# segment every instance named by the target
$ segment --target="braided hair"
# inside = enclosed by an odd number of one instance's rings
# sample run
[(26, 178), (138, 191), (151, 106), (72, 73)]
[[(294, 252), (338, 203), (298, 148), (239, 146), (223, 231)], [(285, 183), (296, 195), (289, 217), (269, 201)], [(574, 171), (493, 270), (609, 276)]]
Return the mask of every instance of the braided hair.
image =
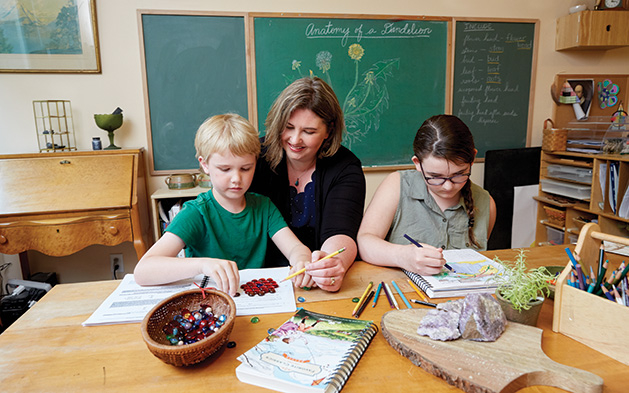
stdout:
[[(473, 137), (469, 129), (465, 123), (457, 117), (452, 115), (437, 115), (431, 117), (425, 121), (418, 130), (413, 143), (413, 150), (420, 163), (430, 155), (440, 158), (459, 164), (469, 164), (473, 163), (476, 152)], [(481, 248), (473, 233), (475, 209), (471, 188), (471, 182), (469, 178), (461, 190), (464, 201), (465, 208), (468, 216), (468, 233), (470, 241), (477, 248)]]

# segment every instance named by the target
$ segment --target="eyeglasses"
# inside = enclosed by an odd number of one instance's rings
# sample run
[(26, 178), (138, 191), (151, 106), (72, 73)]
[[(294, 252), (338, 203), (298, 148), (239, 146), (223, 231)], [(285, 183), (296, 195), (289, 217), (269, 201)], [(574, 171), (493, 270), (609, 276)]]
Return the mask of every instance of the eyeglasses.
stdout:
[(465, 183), (469, 178), (472, 172), (468, 173), (459, 174), (449, 177), (429, 177), (425, 176), (422, 164), (420, 163), (420, 167), (422, 171), (422, 174), (427, 184), (437, 186), (443, 185), (447, 180), (454, 184), (458, 184)]

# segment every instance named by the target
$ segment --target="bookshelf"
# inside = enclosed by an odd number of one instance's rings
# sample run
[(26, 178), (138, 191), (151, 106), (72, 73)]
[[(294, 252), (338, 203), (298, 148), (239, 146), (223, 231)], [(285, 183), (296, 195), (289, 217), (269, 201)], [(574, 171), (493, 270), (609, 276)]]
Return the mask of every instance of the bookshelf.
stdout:
[(167, 213), (172, 206), (180, 200), (186, 201), (191, 199), (195, 199), (198, 195), (209, 190), (210, 189), (197, 186), (189, 189), (182, 189), (178, 190), (174, 189), (168, 189), (164, 188), (156, 190), (151, 196), (152, 227), (153, 227), (155, 242), (162, 236), (162, 226), (163, 222), (160, 217), (159, 212), (159, 204), (162, 203), (163, 210)]

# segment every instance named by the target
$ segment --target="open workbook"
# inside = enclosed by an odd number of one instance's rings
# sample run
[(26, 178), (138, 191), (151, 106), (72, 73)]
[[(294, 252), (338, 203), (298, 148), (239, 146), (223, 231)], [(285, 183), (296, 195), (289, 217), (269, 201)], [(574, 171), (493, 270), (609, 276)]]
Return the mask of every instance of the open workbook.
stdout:
[(432, 276), (422, 275), (412, 272), (404, 270), (405, 274), (431, 298), (455, 297), (464, 296), (470, 293), (490, 293), (494, 292), (498, 284), (492, 279), (494, 275), (501, 272), (502, 268), (500, 264), (471, 249), (461, 249), (457, 250), (444, 250), (443, 254), (448, 265), (452, 267), (452, 272), (444, 267), (441, 273)]
[(236, 368), (236, 376), (243, 382), (283, 392), (339, 392), (342, 388), (378, 330), (377, 325), (370, 321), (345, 318), (311, 312), (300, 308), (289, 320), (273, 331), (258, 344), (240, 356), (238, 360), (243, 363)]

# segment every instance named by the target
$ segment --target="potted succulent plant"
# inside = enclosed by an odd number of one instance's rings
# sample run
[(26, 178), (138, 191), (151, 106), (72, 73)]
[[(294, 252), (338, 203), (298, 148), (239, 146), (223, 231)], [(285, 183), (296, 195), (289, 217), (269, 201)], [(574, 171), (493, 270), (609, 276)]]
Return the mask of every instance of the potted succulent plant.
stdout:
[(493, 259), (502, 265), (504, 269), (503, 273), (495, 276), (494, 279), (498, 284), (496, 291), (496, 297), (502, 308), (508, 320), (529, 325), (535, 326), (544, 300), (544, 295), (550, 294), (550, 282), (554, 277), (545, 267), (541, 267), (534, 269), (530, 269), (526, 263), (526, 255), (524, 250), (521, 249), (514, 261), (503, 261), (498, 258)]

